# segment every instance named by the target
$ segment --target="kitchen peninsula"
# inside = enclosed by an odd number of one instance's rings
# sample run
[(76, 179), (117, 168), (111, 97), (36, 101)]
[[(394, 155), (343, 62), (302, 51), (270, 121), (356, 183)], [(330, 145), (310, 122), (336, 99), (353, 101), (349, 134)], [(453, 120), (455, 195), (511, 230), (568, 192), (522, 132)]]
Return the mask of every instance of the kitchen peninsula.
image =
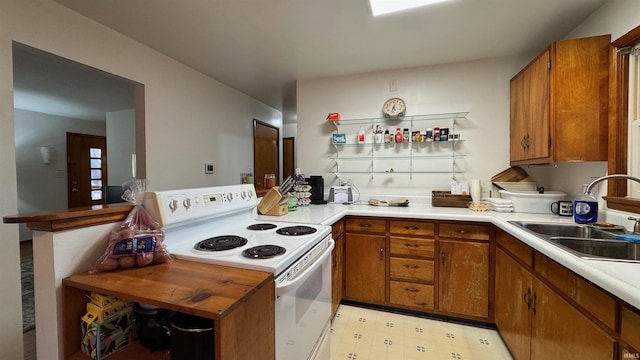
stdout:
[[(370, 219), (378, 221), (384, 227), (372, 231), (382, 238), (389, 238), (390, 226), (395, 224), (428, 224), (436, 229), (445, 224), (479, 225), (489, 230), (490, 267), (496, 274), (489, 279), (489, 298), (493, 299), (485, 322), (496, 323), (507, 344), (512, 329), (500, 323), (502, 309), (498, 293), (501, 267), (495, 268), (496, 258), (515, 258), (514, 263), (529, 273), (534, 274), (545, 287), (551, 289), (561, 303), (571, 310), (588, 313), (582, 321), (594, 327), (597, 335), (604, 339), (605, 353), (622, 358), (623, 351), (634, 355), (640, 347), (640, 280), (636, 275), (640, 264), (581, 259), (514, 226), (509, 221), (571, 222), (571, 219), (550, 215), (514, 213), (476, 212), (463, 208), (439, 208), (412, 199), (409, 207), (401, 208), (332, 204), (303, 207), (279, 217), (257, 215), (255, 219), (299, 223), (333, 225), (342, 223), (343, 219)], [(50, 253), (36, 267), (36, 287), (39, 279), (45, 279), (45, 286), (39, 295), (50, 298), (62, 293), (60, 284), (64, 284), (64, 294), (71, 294), (73, 299), (78, 299), (83, 292), (100, 289), (136, 300), (144, 300), (156, 305), (196, 313), (207, 310), (186, 307), (177, 300), (161, 294), (156, 298), (146, 297), (144, 287), (120, 286), (132, 277), (144, 277), (146, 286), (150, 286), (173, 267), (177, 274), (192, 265), (182, 261), (135, 270), (104, 274), (110, 278), (107, 285), (92, 284), (90, 275), (75, 275), (87, 271), (103, 250), (100, 240), (117, 219), (112, 219), (110, 224), (75, 219), (87, 227), (57, 231), (56, 221), (51, 218), (19, 216), (4, 217), (6, 223), (28, 222), (34, 227), (34, 259), (37, 263), (43, 259), (42, 253)], [(267, 308), (273, 303), (265, 292), (265, 282), (273, 281), (270, 276), (256, 277), (250, 285), (263, 291), (254, 290), (238, 297), (239, 302), (262, 300)], [(44, 320), (52, 318), (45, 312), (52, 311), (55, 326), (54, 332), (59, 337), (44, 341), (62, 341), (64, 324), (61, 307), (37, 310), (38, 327)], [(68, 302), (60, 295), (59, 299), (72, 308), (71, 317), (79, 315), (81, 304)], [(435, 239), (456, 237), (453, 233), (443, 234), (440, 228), (440, 233), (432, 232)], [(79, 217), (84, 218), (110, 211), (97, 209)], [(52, 272), (59, 281), (57, 285), (48, 278)], [(225, 270), (209, 276), (226, 276)], [(77, 250), (79, 241), (83, 244), (83, 251)], [(193, 279), (195, 283), (204, 284), (203, 279)], [(588, 301), (593, 298), (602, 301), (594, 304)], [(120, 210), (125, 216), (128, 211), (126, 207)], [(473, 320), (478, 317), (459, 316)], [(555, 276), (548, 277), (550, 268)], [(407, 238), (419, 238), (408, 233)], [(214, 265), (198, 264), (198, 267)], [(345, 233), (354, 232), (346, 228)], [(199, 271), (189, 274), (203, 274)], [(218, 316), (211, 312), (211, 318)], [(382, 248), (388, 249), (386, 242)], [(439, 248), (435, 245), (436, 255)], [(384, 267), (379, 271), (387, 272)], [(509, 345), (512, 352), (516, 351)]]

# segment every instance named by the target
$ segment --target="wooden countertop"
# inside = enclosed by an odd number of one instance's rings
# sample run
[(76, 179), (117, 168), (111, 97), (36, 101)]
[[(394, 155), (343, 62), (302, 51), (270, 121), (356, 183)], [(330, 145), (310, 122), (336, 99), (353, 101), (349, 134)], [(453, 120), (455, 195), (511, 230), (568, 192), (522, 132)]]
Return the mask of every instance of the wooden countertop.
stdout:
[(216, 320), (223, 318), (230, 312), (245, 298), (261, 287), (274, 281), (271, 273), (200, 263), (176, 259), (167, 263), (138, 268), (93, 274), (85, 273), (73, 275), (62, 280), (63, 286), (69, 286), (80, 289), (113, 295), (133, 301), (145, 303), (167, 309), (191, 314)]
[(28, 214), (22, 214), (3, 216), (3, 223), (26, 223), (31, 230), (37, 230), (53, 232), (97, 225), (121, 221), (125, 219), (133, 207), (130, 203), (119, 203), (118, 204), (100, 205), (96, 205), (88, 207), (81, 207), (68, 209), (52, 212), (43, 212)]

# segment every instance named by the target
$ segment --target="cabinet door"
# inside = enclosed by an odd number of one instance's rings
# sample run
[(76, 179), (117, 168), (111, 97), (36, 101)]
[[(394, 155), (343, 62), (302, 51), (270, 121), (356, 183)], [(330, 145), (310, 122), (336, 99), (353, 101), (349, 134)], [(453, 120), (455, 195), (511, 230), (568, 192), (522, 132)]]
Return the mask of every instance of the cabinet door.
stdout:
[(496, 251), (495, 276), (495, 322), (502, 337), (515, 359), (529, 359), (530, 354), (532, 314), (529, 304), (533, 294), (532, 285), (532, 276), (499, 247)]
[(525, 108), (527, 104), (525, 92), (525, 73), (521, 72), (510, 81), (510, 161), (517, 161), (526, 159), (525, 144), (525, 137), (527, 133), (526, 114), (526, 110)]
[(335, 247), (332, 253), (332, 317), (334, 316), (341, 301), (343, 296), (344, 268), (344, 234), (341, 234), (334, 238), (335, 243)]
[(386, 277), (385, 258), (386, 254), (385, 245), (385, 237), (383, 236), (347, 233), (345, 237), (345, 297), (351, 300), (376, 303), (385, 303), (385, 287)]
[(548, 50), (543, 53), (533, 62), (529, 66), (526, 72), (525, 79), (526, 83), (528, 104), (527, 113), (527, 138), (526, 145), (527, 159), (534, 159), (547, 158), (551, 156), (550, 151), (550, 72), (549, 74), (550, 54)]
[(565, 360), (598, 359), (614, 359), (614, 340), (608, 336), (598, 327), (591, 322), (580, 312), (541, 282), (534, 279), (534, 296), (532, 305), (533, 315), (533, 320), (531, 350), (531, 360), (561, 359)]
[(448, 240), (439, 240), (440, 255), (438, 291), (439, 297), (439, 310), (445, 312), (485, 318), (489, 316), (488, 300), (489, 296), (489, 243), (467, 242)]

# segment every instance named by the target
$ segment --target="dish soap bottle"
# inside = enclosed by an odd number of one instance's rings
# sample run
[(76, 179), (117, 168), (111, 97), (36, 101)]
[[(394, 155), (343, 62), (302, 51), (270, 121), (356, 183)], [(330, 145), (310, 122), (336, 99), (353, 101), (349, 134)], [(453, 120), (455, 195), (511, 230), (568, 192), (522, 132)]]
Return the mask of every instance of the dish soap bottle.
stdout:
[(365, 132), (363, 127), (360, 127), (359, 131), (358, 132), (358, 136), (357, 141), (360, 145), (361, 144), (365, 143)]
[(597, 222), (598, 214), (598, 204), (597, 200), (593, 194), (589, 193), (585, 193), (588, 186), (588, 184), (583, 184), (582, 189), (576, 198), (573, 203), (574, 221), (579, 224), (586, 224), (593, 223)]

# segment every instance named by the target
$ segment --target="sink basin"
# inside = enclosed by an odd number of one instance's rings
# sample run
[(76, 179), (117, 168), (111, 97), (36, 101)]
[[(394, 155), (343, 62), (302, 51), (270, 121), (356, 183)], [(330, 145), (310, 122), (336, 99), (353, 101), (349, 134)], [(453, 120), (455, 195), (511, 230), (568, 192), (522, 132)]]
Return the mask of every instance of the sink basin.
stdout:
[(548, 239), (553, 243), (569, 249), (578, 256), (585, 258), (602, 258), (632, 261), (640, 261), (640, 244), (617, 240), (593, 239), (582, 239), (558, 237), (553, 237)]
[(615, 234), (622, 234), (626, 232), (623, 228), (603, 229), (597, 228), (591, 225), (571, 224), (528, 222), (516, 221), (508, 221), (512, 224), (524, 229), (530, 233), (557, 246), (562, 249), (582, 258), (603, 260), (622, 261), (640, 262), (640, 244), (615, 239)]
[[(545, 223), (511, 221), (511, 223), (539, 235), (576, 238), (599, 239), (614, 239), (616, 234), (615, 232), (608, 231), (599, 229), (589, 225), (569, 224)], [(622, 233), (618, 231), (617, 233)]]

